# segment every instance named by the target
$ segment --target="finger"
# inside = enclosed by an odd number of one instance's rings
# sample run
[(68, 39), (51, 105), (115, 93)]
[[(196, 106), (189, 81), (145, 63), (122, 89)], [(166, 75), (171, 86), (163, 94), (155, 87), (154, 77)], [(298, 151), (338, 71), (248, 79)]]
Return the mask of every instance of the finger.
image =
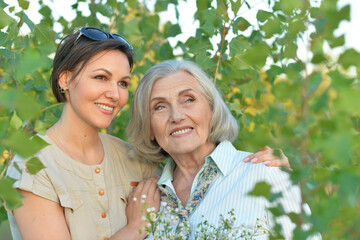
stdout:
[(144, 181), (140, 181), (136, 187), (134, 188), (133, 193), (134, 191), (134, 196), (138, 198), (140, 197), (143, 190), (144, 185)]
[(155, 192), (156, 194), (157, 184), (157, 178), (151, 178), (146, 181), (144, 186), (143, 193), (147, 195), (147, 198), (151, 201), (153, 201), (154, 197)]
[(267, 161), (280, 160), (282, 159), (280, 159), (272, 154), (273, 153), (266, 153), (268, 154), (264, 154), (260, 156), (257, 158), (252, 159), (251, 162), (254, 163), (258, 163)]
[(260, 157), (265, 154), (268, 154), (273, 152), (274, 151), (270, 148), (262, 151), (257, 152), (246, 157), (243, 161), (245, 162), (249, 162), (254, 160), (255, 161)]
[(283, 166), (289, 169), (290, 169), (290, 166), (288, 162), (284, 160), (275, 160), (271, 161), (266, 161), (264, 162), (266, 166), (273, 167), (281, 167)]
[(282, 165), (282, 164), (281, 160), (274, 160), (272, 161), (266, 161), (264, 162), (266, 166), (273, 167), (281, 167)]

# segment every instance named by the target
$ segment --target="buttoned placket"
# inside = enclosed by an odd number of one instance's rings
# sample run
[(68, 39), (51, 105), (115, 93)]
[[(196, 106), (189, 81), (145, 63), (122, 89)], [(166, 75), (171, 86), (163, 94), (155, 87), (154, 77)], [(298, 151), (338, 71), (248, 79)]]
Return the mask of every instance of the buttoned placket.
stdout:
[(95, 191), (96, 191), (95, 195), (97, 199), (98, 207), (96, 212), (97, 216), (95, 216), (97, 219), (98, 224), (97, 227), (98, 232), (102, 233), (103, 237), (103, 239), (108, 239), (111, 235), (111, 226), (109, 218), (109, 197), (107, 191), (105, 179), (105, 173), (103, 168), (102, 165), (95, 165), (93, 166), (92, 167), (92, 174), (95, 185)]

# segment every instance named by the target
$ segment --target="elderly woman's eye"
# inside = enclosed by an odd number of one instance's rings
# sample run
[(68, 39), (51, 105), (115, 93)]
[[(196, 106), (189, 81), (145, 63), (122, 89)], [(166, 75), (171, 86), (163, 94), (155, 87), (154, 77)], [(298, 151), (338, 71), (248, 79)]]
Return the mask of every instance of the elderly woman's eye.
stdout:
[(196, 100), (193, 98), (188, 98), (184, 101), (187, 102), (194, 102)]
[(165, 108), (165, 107), (161, 105), (158, 105), (154, 107), (154, 110), (161, 110)]

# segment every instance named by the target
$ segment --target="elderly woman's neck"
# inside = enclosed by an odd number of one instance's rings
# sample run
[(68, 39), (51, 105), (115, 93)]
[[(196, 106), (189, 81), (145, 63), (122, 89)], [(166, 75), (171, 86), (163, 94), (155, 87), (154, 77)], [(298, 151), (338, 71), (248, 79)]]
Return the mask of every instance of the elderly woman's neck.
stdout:
[(199, 148), (191, 152), (183, 154), (177, 154), (176, 156), (172, 156), (177, 166), (176, 166), (173, 178), (174, 178), (174, 180), (179, 177), (185, 179), (189, 180), (193, 180), (197, 174), (203, 166), (205, 162), (205, 158), (213, 152), (216, 147), (216, 145), (211, 143), (207, 143), (205, 144)]

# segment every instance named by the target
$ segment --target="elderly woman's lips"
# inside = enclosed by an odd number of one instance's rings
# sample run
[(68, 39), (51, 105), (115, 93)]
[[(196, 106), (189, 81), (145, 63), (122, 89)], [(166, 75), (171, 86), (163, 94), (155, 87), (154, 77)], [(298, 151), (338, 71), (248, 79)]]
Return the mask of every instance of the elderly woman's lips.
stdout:
[(187, 129), (183, 129), (172, 132), (170, 135), (177, 135), (185, 133), (190, 131), (191, 130), (193, 129), (191, 128), (185, 128)]

